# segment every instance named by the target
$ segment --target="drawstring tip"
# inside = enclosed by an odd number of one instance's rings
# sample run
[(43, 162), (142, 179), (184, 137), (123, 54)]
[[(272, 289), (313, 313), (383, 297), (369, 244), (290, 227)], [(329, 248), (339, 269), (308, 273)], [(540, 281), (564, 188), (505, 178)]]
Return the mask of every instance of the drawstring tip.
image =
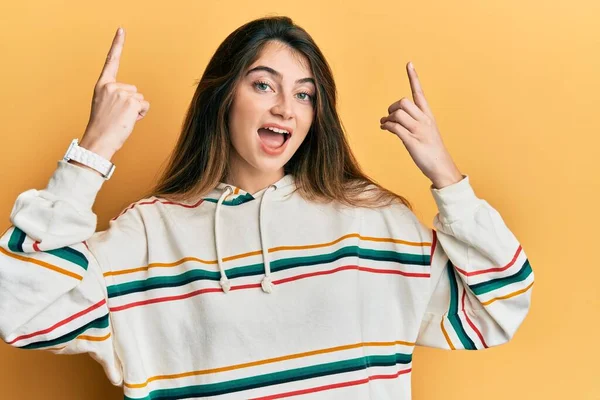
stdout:
[(266, 293), (272, 293), (274, 286), (270, 276), (265, 276), (261, 282), (261, 284), (262, 290)]
[(222, 288), (223, 292), (228, 293), (231, 287), (231, 283), (227, 278), (223, 278), (220, 280), (220, 284)]

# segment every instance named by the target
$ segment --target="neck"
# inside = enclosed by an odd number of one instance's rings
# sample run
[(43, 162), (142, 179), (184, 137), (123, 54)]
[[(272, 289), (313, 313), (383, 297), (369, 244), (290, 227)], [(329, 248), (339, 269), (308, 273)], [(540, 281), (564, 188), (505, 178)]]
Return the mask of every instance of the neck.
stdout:
[(224, 182), (228, 184), (233, 185), (251, 194), (254, 194), (283, 178), (285, 174), (283, 168), (275, 171), (271, 171), (267, 172), (258, 170), (245, 162), (243, 164), (236, 158), (232, 158), (230, 161), (230, 171)]

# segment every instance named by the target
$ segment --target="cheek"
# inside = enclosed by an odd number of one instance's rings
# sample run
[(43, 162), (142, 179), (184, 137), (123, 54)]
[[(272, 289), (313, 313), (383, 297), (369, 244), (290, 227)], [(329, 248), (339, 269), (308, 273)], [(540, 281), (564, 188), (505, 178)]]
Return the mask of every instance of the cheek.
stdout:
[(313, 122), (314, 116), (314, 111), (312, 110), (306, 110), (308, 111), (304, 111), (301, 115), (301, 117), (298, 122), (301, 123), (302, 128), (304, 132), (308, 132)]
[(247, 135), (247, 131), (251, 130), (252, 127), (255, 122), (256, 114), (251, 105), (252, 103), (242, 96), (238, 96), (231, 107), (228, 119), (228, 123), (232, 140)]

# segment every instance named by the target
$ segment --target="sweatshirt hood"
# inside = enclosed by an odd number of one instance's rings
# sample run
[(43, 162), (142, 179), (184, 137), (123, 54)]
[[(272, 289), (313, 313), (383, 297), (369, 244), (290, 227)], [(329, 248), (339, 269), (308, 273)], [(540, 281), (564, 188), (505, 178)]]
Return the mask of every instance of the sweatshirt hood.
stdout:
[(263, 223), (265, 216), (268, 211), (268, 202), (282, 198), (292, 193), (296, 187), (294, 178), (291, 174), (287, 174), (278, 181), (259, 191), (253, 194), (249, 193), (234, 185), (221, 182), (209, 193), (205, 201), (216, 202), (214, 222), (215, 247), (220, 275), (220, 282), (223, 292), (228, 293), (231, 288), (231, 283), (224, 268), (222, 255), (220, 247), (220, 212), (223, 207), (232, 206), (236, 206), (251, 201), (259, 201), (258, 214), (257, 216), (264, 268), (264, 276), (261, 282), (262, 290), (266, 293), (272, 293), (274, 286), (271, 276), (268, 241), (266, 233), (266, 228)]

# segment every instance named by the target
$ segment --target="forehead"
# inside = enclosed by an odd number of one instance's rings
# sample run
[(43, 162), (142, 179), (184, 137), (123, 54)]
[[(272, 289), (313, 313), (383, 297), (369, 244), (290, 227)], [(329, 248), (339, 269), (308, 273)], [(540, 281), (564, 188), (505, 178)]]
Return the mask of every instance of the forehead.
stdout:
[(264, 45), (259, 53), (258, 57), (248, 68), (248, 70), (260, 65), (270, 67), (279, 72), (285, 77), (288, 76), (294, 79), (309, 77), (313, 77), (311, 71), (310, 64), (306, 56), (296, 51), (285, 44), (278, 41), (269, 41)]

